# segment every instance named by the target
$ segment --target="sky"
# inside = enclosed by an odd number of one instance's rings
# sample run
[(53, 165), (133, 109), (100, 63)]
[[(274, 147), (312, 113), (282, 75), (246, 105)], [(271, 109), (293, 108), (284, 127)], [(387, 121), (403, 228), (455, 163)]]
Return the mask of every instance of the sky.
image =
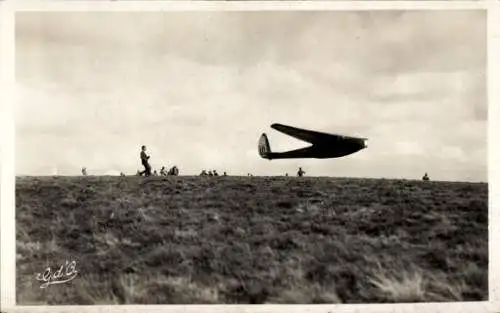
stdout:
[[(178, 165), (181, 174), (194, 175), (205, 169), (236, 175), (294, 175), (300, 165), (311, 176), (366, 177), (419, 179), (426, 172), (434, 180), (487, 181), (486, 20), (484, 11), (434, 11), (430, 11), (228, 12), (25, 12), (16, 13), (16, 71), (18, 90), (16, 109), (16, 175), (79, 175), (83, 165), (93, 175), (134, 174), (141, 166), (139, 158), (140, 146), (146, 144), (154, 169)], [(368, 148), (344, 158), (330, 159), (263, 160), (258, 156), (257, 143), (261, 133), (267, 133), (273, 151), (284, 151), (309, 145), (271, 129), (272, 122), (314, 130), (369, 138)]]

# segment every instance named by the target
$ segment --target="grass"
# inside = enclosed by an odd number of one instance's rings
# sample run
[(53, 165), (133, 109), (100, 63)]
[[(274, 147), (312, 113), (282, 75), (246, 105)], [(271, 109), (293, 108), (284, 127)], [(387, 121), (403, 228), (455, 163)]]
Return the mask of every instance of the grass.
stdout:
[[(267, 177), (18, 177), (16, 193), (17, 213), (17, 304), (230, 304), (285, 303), (289, 304), (330, 303), (382, 303), (405, 302), (474, 301), (488, 300), (488, 184), (482, 183), (434, 182), (374, 179)], [(42, 289), (34, 277), (48, 266), (56, 269), (66, 261), (77, 261), (78, 276), (70, 282)]]

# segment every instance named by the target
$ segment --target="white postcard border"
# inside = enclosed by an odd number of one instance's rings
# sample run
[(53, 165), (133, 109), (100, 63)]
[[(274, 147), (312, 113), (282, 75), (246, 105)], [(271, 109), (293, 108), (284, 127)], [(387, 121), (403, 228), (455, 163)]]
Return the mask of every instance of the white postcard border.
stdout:
[[(0, 135), (2, 145), (1, 154), (1, 208), (0, 212), (1, 250), (1, 310), (7, 312), (176, 312), (282, 312), (449, 312), (500, 312), (500, 282), (498, 278), (500, 271), (500, 229), (500, 212), (497, 208), (500, 204), (500, 145), (497, 141), (500, 128), (500, 42), (500, 3), (496, 1), (309, 1), (142, 1), (17, 1), (0, 2), (0, 42), (1, 50), (0, 69), (1, 79), (0, 94), (1, 98)], [(26, 11), (217, 11), (307, 10), (465, 10), (476, 9), (488, 11), (488, 162), (489, 206), (489, 302), (393, 304), (325, 305), (146, 305), (96, 306), (16, 306), (15, 301), (15, 172), (14, 104), (15, 100), (15, 12)]]

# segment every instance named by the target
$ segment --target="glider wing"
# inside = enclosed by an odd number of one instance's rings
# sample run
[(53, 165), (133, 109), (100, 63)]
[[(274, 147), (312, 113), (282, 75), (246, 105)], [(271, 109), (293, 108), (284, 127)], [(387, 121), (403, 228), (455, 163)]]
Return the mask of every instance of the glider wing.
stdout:
[(313, 144), (317, 142), (328, 141), (343, 140), (347, 139), (347, 140), (351, 139), (360, 140), (368, 140), (365, 138), (353, 137), (336, 134), (331, 134), (314, 131), (302, 129), (290, 126), (275, 123), (271, 125), (272, 128), (300, 140), (308, 142)]

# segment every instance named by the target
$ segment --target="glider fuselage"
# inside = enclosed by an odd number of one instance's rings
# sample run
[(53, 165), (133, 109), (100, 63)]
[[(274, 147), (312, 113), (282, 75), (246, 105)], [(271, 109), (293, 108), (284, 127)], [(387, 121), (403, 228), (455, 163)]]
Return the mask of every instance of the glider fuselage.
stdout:
[(330, 141), (325, 141), (317, 142), (310, 146), (305, 148), (284, 152), (272, 152), (268, 154), (268, 159), (304, 158), (316, 158), (320, 159), (329, 158), (338, 158), (352, 154), (366, 148), (365, 143), (361, 141), (349, 140), (332, 140)]

